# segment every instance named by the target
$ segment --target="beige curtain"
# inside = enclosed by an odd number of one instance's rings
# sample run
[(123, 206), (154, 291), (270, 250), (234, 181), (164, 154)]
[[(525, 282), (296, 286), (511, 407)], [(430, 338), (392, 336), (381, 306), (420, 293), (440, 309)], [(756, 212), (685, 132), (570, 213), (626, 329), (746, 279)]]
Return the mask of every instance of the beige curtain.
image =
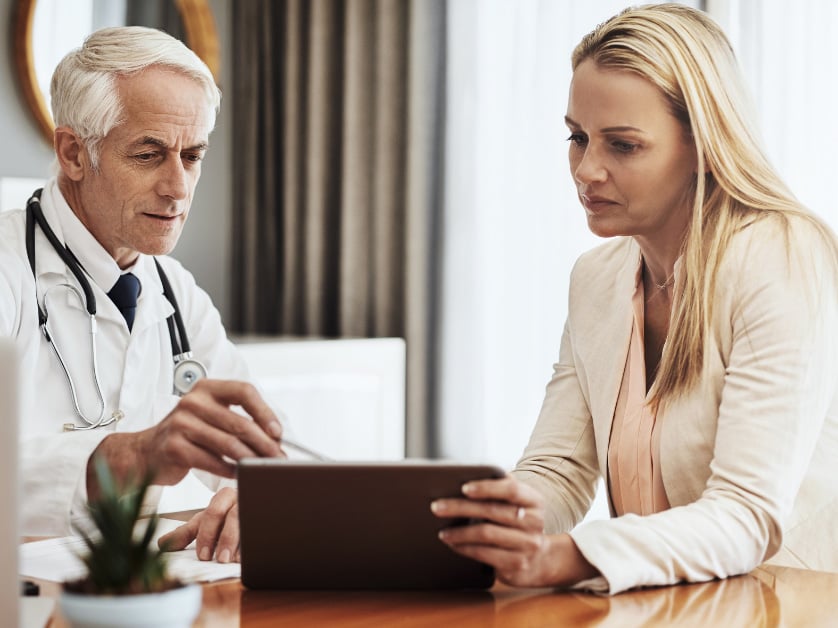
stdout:
[(434, 455), (434, 384), (440, 216), (442, 179), (445, 31), (444, 0), (251, 0), (232, 4), (235, 54), (233, 76), (234, 100), (234, 327), (240, 332), (336, 337), (405, 337), (407, 344), (407, 452), (413, 456)]
[[(170, 0), (127, 0), (125, 4), (125, 24), (146, 26), (163, 30), (174, 37), (186, 42), (185, 31), (178, 7)], [(95, 29), (109, 24), (94, 24)], [(98, 12), (94, 11), (94, 21)]]

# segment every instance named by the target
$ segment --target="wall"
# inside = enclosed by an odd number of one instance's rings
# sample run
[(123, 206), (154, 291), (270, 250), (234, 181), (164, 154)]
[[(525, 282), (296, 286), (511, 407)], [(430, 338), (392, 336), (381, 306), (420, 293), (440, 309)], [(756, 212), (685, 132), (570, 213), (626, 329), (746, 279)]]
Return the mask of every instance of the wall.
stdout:
[(231, 310), (229, 302), (231, 271), (230, 266), (232, 219), (231, 209), (232, 197), (232, 85), (230, 60), (232, 55), (230, 0), (210, 0), (219, 34), (222, 62), (220, 82), (223, 93), (222, 106), (215, 128), (210, 138), (210, 149), (204, 162), (201, 180), (198, 186), (188, 224), (173, 254), (195, 275), (198, 284), (209, 293), (225, 320)]
[[(198, 282), (211, 296), (225, 318), (229, 311), (231, 206), (231, 124), (232, 120), (230, 66), (231, 37), (230, 16), (230, 0), (210, 0), (219, 33), (222, 60), (221, 85), (225, 91), (222, 107), (215, 130), (210, 138), (211, 148), (204, 162), (202, 178), (197, 190), (189, 220), (174, 254), (195, 276)], [(0, 55), (0, 167), (0, 177), (47, 177), (52, 159), (52, 149), (42, 137), (17, 87), (12, 46), (12, 22), (16, 0), (0, 0), (0, 16), (6, 36)]]

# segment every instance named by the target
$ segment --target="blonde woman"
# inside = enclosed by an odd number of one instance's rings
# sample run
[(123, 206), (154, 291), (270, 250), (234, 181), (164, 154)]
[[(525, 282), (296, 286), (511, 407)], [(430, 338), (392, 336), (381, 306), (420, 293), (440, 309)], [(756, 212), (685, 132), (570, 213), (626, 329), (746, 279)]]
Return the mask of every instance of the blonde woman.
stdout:
[[(593, 30), (575, 49), (567, 113), (570, 167), (591, 231), (612, 240), (580, 257), (572, 273), (568, 315), (559, 356), (538, 421), (523, 457), (509, 478), (466, 484), (463, 499), (438, 500), (431, 505), (437, 516), (485, 519), (484, 523), (444, 530), (441, 539), (457, 552), (495, 566), (500, 581), (522, 586), (574, 586), (615, 593), (634, 587), (706, 580), (745, 573), (765, 561), (838, 572), (838, 401), (838, 246), (832, 233), (792, 196), (765, 158), (751, 126), (738, 68), (726, 36), (704, 13), (681, 5), (664, 4), (629, 9)], [(587, 513), (598, 478), (604, 477), (613, 518), (575, 527)]]

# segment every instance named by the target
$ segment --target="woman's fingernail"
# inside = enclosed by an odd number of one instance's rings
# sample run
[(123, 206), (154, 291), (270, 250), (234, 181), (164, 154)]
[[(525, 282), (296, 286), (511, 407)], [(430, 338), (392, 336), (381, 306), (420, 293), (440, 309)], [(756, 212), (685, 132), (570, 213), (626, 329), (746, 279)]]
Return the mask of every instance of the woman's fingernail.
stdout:
[(228, 563), (230, 560), (230, 551), (227, 549), (223, 549), (220, 553), (218, 557), (218, 562), (221, 563)]
[(203, 561), (208, 561), (211, 557), (211, 553), (209, 547), (205, 547), (199, 549), (199, 559)]
[(443, 529), (438, 532), (438, 537), (439, 539), (444, 541), (448, 539), (449, 534), (447, 530)]
[(273, 422), (269, 424), (269, 430), (272, 436), (277, 440), (281, 439), (282, 434), (282, 430), (281, 425), (277, 422)]
[(432, 512), (437, 513), (441, 512), (445, 510), (445, 504), (439, 500), (431, 502), (431, 508)]
[(462, 492), (467, 495), (473, 493), (475, 489), (474, 485), (470, 483), (467, 483), (462, 486)]

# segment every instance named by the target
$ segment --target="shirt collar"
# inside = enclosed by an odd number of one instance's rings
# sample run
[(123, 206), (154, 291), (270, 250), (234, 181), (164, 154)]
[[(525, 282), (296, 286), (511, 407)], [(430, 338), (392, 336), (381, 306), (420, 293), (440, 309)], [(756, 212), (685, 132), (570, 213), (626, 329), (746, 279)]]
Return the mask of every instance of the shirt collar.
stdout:
[(45, 190), (51, 197), (52, 204), (67, 246), (73, 253), (90, 278), (106, 292), (113, 287), (122, 272), (117, 263), (88, 230), (70, 207), (63, 196), (56, 182), (52, 180)]

